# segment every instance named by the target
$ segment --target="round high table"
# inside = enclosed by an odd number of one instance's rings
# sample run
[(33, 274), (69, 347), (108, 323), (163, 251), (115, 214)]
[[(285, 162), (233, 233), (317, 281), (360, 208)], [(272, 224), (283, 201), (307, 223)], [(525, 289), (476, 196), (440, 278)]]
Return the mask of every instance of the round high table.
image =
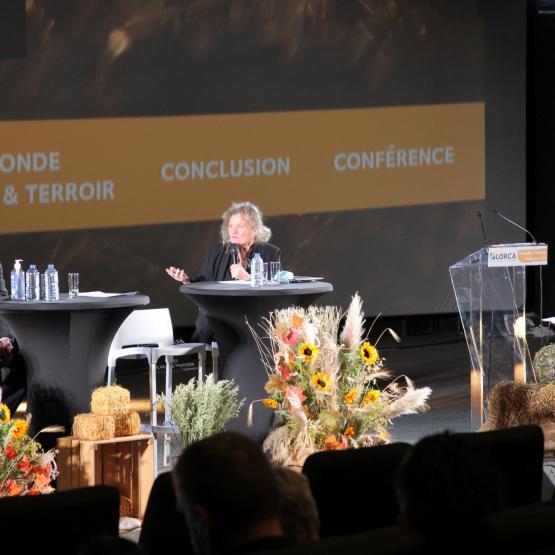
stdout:
[(219, 347), (222, 365), (221, 378), (232, 379), (239, 388), (239, 398), (246, 398), (245, 403), (238, 417), (230, 422), (225, 428), (249, 434), (260, 444), (269, 432), (274, 414), (260, 403), (253, 405), (253, 428), (247, 428), (247, 414), (250, 403), (268, 396), (263, 388), (267, 380), (267, 372), (261, 361), (257, 346), (246, 321), (258, 332), (262, 333), (258, 325), (263, 317), (267, 317), (271, 311), (292, 306), (308, 307), (324, 294), (333, 291), (333, 286), (326, 282), (316, 282), (274, 285), (254, 288), (247, 284), (207, 282), (182, 285), (179, 290), (194, 302), (207, 316)]
[[(74, 299), (68, 299), (67, 294), (62, 294), (59, 301), (0, 301), (0, 318), (4, 320), (13, 332), (26, 365), (27, 375), (27, 406), (32, 416), (30, 434), (34, 435), (46, 426), (61, 425), (66, 428), (66, 434), (71, 432), (73, 418), (77, 413), (90, 412), (90, 399), (93, 389), (104, 384), (105, 373), (109, 349), (114, 336), (120, 325), (133, 310), (150, 302), (148, 295), (128, 294), (106, 297), (80, 296)], [(45, 449), (54, 446), (55, 436), (41, 434), (40, 441)]]

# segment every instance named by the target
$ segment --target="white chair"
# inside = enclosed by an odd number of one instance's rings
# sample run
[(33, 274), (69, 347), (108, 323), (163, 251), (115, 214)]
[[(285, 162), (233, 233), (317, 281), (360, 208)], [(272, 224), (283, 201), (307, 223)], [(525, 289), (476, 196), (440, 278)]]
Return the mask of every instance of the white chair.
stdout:
[[(204, 376), (207, 350), (212, 352), (212, 365), (216, 378), (218, 365), (218, 349), (217, 344), (191, 343), (175, 344), (170, 313), (168, 308), (152, 309), (134, 310), (121, 325), (112, 342), (108, 357), (107, 385), (111, 385), (114, 380), (116, 362), (118, 358), (134, 355), (142, 356), (147, 359), (149, 366), (150, 416), (150, 430), (155, 434), (162, 433), (164, 437), (164, 465), (169, 464), (170, 433), (175, 433), (175, 425), (171, 422), (170, 407), (172, 392), (173, 369), (172, 369), (173, 357), (194, 354), (198, 354), (198, 379), (202, 380)], [(160, 357), (165, 357), (165, 402), (164, 421), (162, 426), (158, 425), (157, 408), (156, 370), (157, 362)], [(155, 449), (155, 474), (157, 474), (157, 455)]]

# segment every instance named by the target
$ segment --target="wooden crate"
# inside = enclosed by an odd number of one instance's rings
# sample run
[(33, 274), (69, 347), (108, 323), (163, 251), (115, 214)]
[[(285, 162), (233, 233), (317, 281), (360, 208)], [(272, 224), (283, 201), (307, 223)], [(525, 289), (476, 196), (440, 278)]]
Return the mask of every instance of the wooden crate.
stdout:
[(57, 480), (57, 489), (61, 491), (81, 487), (103, 484), (116, 486), (120, 493), (120, 516), (129, 516), (143, 518), (153, 481), (154, 465), (154, 446), (152, 434), (140, 434), (132, 436), (115, 438), (107, 440), (83, 440), (72, 437), (57, 438), (58, 451), (57, 462), (59, 473)]

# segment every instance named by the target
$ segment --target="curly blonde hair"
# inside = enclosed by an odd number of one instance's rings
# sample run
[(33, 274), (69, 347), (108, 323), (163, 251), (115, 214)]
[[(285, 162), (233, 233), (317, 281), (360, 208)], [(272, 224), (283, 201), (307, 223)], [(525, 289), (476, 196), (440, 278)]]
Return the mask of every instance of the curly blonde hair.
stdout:
[(255, 238), (255, 242), (268, 242), (271, 236), (271, 230), (263, 222), (263, 218), (261, 210), (251, 202), (246, 201), (244, 202), (235, 202), (226, 210), (222, 216), (222, 223), (220, 229), (220, 235), (223, 243), (228, 243), (229, 239), (228, 226), (230, 218), (234, 215), (240, 215), (246, 217), (251, 227), (256, 231)]

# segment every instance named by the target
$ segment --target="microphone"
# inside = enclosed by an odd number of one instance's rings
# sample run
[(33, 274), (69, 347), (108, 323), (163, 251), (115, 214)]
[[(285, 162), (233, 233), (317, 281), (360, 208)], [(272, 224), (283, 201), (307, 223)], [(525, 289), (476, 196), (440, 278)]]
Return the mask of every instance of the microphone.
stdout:
[(239, 263), (239, 257), (238, 248), (236, 244), (234, 243), (230, 243), (229, 247), (229, 251), (232, 258), (232, 264), (236, 264)]
[[(539, 269), (539, 328), (543, 327), (543, 284), (542, 271), (542, 267), (540, 264)], [(527, 233), (533, 241), (534, 244), (539, 244), (535, 238), (531, 232), (510, 219), (504, 215), (497, 209), (492, 209), (493, 213), (520, 229)]]
[(527, 229), (518, 224), (504, 215), (498, 210), (496, 209), (492, 209), (493, 213), (525, 232), (532, 239), (533, 243), (537, 244), (538, 242), (537, 241), (531, 232)]
[(487, 239), (483, 222), (482, 215), (480, 211), (477, 212), (478, 219), (479, 217), (482, 232), (484, 243), (484, 248), (487, 249), (488, 245)]

